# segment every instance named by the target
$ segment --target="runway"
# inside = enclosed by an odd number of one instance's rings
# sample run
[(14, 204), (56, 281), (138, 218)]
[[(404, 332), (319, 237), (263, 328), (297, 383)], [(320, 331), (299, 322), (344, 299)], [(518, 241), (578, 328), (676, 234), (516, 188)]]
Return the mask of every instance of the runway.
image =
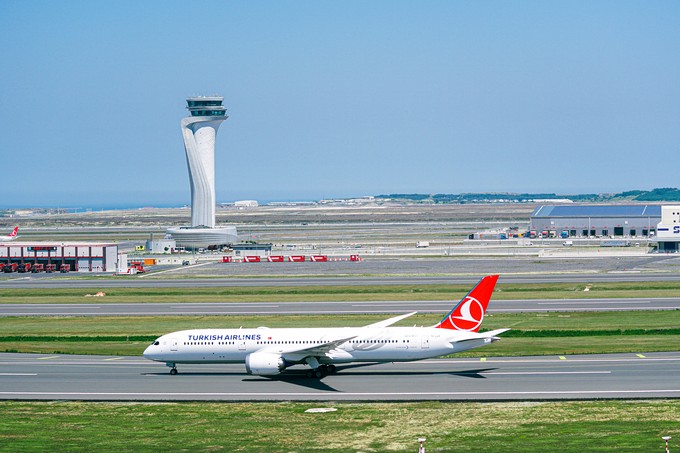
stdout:
[(162, 401), (415, 401), (419, 400), (484, 401), (676, 398), (680, 397), (680, 352), (664, 353), (599, 355), (586, 356), (467, 359), (438, 359), (419, 362), (341, 367), (339, 373), (319, 380), (303, 377), (300, 367), (292, 367), (288, 373), (274, 379), (247, 375), (243, 365), (180, 365), (178, 375), (171, 376), (164, 364), (151, 362), (139, 357), (74, 356), (16, 354), (0, 354), (0, 399), (11, 400)]
[[(423, 313), (446, 313), (453, 306), (453, 301), (378, 301), (332, 302), (310, 301), (304, 302), (200, 303), (142, 303), (100, 304), (0, 304), (0, 317), (15, 316), (198, 316), (237, 315), (304, 315), (327, 314), (372, 314), (405, 313), (416, 311)], [(650, 310), (680, 310), (680, 298), (623, 298), (595, 299), (549, 299), (492, 301), (488, 313), (587, 311)]]

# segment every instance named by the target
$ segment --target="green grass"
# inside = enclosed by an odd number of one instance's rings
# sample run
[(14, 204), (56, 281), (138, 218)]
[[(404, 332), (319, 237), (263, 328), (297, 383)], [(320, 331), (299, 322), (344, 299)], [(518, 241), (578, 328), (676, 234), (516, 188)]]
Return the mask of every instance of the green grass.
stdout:
[[(122, 451), (170, 451), (317, 452), (412, 452), (417, 450), (417, 437), (426, 437), (427, 452), (555, 452), (565, 453), (600, 452), (636, 452), (663, 451), (662, 435), (673, 435), (671, 451), (680, 447), (675, 435), (680, 424), (680, 400), (660, 400), (638, 402), (616, 401), (529, 403), (378, 403), (362, 404), (340, 403), (170, 403), (152, 404), (148, 403), (16, 402), (0, 402), (0, 452), (48, 451), (97, 452)], [(313, 414), (303, 412), (309, 407), (337, 407), (337, 412)]]
[[(140, 355), (149, 342), (161, 334), (184, 329), (201, 328), (308, 327), (361, 326), (386, 318), (382, 315), (292, 315), (288, 316), (174, 316), (150, 317), (0, 317), (0, 351), (85, 354)], [(529, 313), (498, 314), (486, 316), (484, 327), (489, 330), (506, 327), (514, 329), (502, 335), (503, 341), (459, 355), (459, 357), (534, 355), (669, 351), (680, 351), (680, 310), (672, 311), (588, 312), (539, 314)], [(407, 319), (396, 325), (433, 325), (440, 319), (441, 315), (421, 314)]]
[[(98, 304), (109, 303), (205, 302), (250, 302), (283, 301), (360, 301), (383, 300), (460, 300), (472, 287), (467, 284), (445, 285), (426, 285), (315, 286), (181, 288), (102, 288), (0, 289), (0, 303), (94, 303)], [(557, 299), (663, 297), (675, 297), (680, 291), (680, 282), (670, 282), (574, 283), (534, 284), (498, 284), (494, 296), (494, 300), (529, 299), (546, 298)], [(100, 291), (106, 293), (106, 297), (87, 297)]]
[[(261, 326), (276, 327), (318, 327), (361, 326), (385, 319), (391, 315), (365, 315), (341, 314), (337, 315), (289, 315), (283, 316), (263, 315), (195, 316), (158, 316), (60, 317), (0, 317), (0, 336), (19, 335), (156, 335), (176, 330), (196, 328), (252, 328)], [(485, 316), (484, 327), (490, 330), (506, 327), (519, 330), (566, 330), (657, 329), (671, 329), (680, 327), (680, 310), (666, 311), (629, 311), (550, 313), (503, 313)], [(432, 325), (441, 319), (442, 315), (434, 314), (416, 314), (395, 325)]]

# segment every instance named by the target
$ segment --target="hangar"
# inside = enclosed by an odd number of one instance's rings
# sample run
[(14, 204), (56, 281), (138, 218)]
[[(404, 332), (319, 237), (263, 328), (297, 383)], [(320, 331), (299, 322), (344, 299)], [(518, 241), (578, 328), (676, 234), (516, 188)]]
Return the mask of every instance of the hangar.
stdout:
[(545, 237), (578, 237), (650, 237), (655, 235), (657, 225), (661, 220), (662, 206), (658, 205), (547, 205), (537, 207), (530, 216), (530, 234)]
[(661, 220), (657, 226), (657, 235), (656, 240), (658, 244), (658, 248), (659, 252), (672, 253), (677, 253), (680, 249), (680, 207), (678, 204), (673, 206), (663, 206), (662, 211)]
[(118, 264), (118, 245), (110, 243), (86, 243), (64, 242), (55, 243), (43, 242), (14, 242), (0, 244), (0, 263), (5, 272), (35, 272), (39, 269), (45, 270), (54, 265), (55, 270), (59, 270), (62, 266), (69, 271), (88, 272), (115, 272)]

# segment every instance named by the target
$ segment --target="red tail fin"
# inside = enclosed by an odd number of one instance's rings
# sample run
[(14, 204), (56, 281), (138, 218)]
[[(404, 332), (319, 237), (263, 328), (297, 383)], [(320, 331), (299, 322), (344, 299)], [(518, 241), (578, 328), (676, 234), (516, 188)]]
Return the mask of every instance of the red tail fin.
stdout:
[(496, 283), (499, 277), (498, 275), (485, 276), (438, 324), (433, 327), (474, 332), (478, 332), (483, 320), (488, 305)]
[(9, 234), (9, 237), (16, 237), (18, 232), (18, 226), (16, 226), (12, 232), (12, 233)]

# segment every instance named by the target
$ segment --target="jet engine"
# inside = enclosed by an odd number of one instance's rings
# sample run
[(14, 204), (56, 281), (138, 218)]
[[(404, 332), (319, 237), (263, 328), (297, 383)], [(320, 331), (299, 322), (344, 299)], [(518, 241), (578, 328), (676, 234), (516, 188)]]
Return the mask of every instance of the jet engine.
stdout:
[(259, 352), (261, 353), (253, 353), (246, 356), (245, 363), (247, 373), (254, 375), (277, 375), (286, 368), (284, 359), (279, 354), (273, 353)]

